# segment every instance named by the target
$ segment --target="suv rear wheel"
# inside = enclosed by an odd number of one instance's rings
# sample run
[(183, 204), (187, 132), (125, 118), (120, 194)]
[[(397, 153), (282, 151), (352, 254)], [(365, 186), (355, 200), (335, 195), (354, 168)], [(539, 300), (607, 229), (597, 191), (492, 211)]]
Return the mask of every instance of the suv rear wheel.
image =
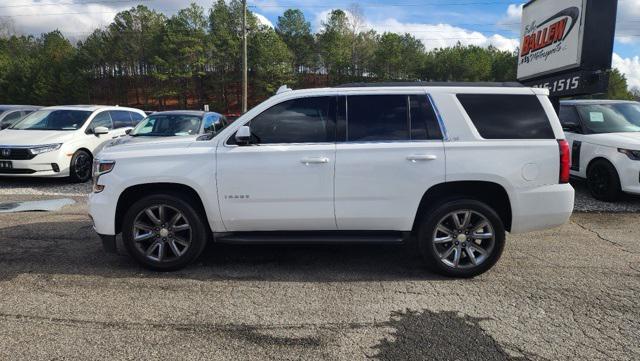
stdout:
[(593, 197), (599, 200), (609, 202), (614, 202), (620, 197), (621, 191), (621, 187), (619, 178), (616, 168), (609, 162), (599, 158), (590, 165), (587, 171), (587, 185)]
[(495, 265), (503, 252), (505, 241), (505, 232), (503, 223), (494, 210), (482, 202), (471, 200), (457, 200), (442, 203), (436, 207), (424, 217), (419, 229), (418, 240), (421, 253), (428, 267), (433, 271), (445, 276), (467, 278), (476, 276), (485, 272)]
[(125, 215), (123, 222), (123, 240), (128, 252), (141, 264), (150, 269), (160, 271), (171, 271), (185, 267), (196, 259), (202, 252), (206, 244), (208, 234), (201, 216), (188, 202), (178, 196), (166, 194), (147, 196), (133, 204)]

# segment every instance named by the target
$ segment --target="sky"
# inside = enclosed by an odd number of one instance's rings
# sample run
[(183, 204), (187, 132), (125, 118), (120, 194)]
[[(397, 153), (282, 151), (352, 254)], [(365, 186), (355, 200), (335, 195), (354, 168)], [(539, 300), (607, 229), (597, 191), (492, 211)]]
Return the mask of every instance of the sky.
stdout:
[[(522, 2), (510, 0), (365, 0), (361, 1), (341, 0), (247, 0), (251, 10), (267, 25), (276, 24), (279, 16), (288, 8), (298, 8), (302, 10), (315, 31), (320, 30), (323, 22), (332, 9), (352, 9), (360, 13), (364, 28), (385, 32), (410, 33), (422, 41), (427, 49), (454, 45), (458, 42), (483, 46), (492, 45), (504, 50), (514, 50), (519, 44), (520, 22)], [(71, 39), (81, 39), (96, 28), (108, 25), (118, 11), (142, 4), (171, 15), (179, 9), (188, 6), (190, 0), (1, 0), (0, 5), (0, 20), (9, 21), (18, 33), (37, 34), (58, 29)], [(640, 0), (619, 0), (615, 47), (613, 57), (613, 66), (625, 74), (631, 87), (640, 88)], [(214, 0), (194, 0), (205, 8), (210, 7)]]

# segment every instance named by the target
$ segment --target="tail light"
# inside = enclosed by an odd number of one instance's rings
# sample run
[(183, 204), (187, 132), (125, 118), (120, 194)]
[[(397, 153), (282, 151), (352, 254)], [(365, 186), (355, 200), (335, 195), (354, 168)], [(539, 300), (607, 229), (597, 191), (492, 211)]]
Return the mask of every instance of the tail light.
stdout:
[(560, 159), (560, 165), (559, 180), (560, 184), (564, 184), (569, 183), (570, 175), (570, 151), (569, 144), (567, 140), (558, 140), (559, 145)]

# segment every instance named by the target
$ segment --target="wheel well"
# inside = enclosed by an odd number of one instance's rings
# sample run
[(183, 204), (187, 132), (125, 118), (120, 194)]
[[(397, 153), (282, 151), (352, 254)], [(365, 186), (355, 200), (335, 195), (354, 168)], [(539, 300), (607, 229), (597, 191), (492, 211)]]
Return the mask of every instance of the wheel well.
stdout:
[(418, 209), (414, 223), (414, 230), (426, 212), (428, 212), (432, 207), (445, 200), (462, 199), (474, 199), (482, 202), (494, 209), (501, 219), (507, 231), (511, 231), (512, 214), (510, 201), (506, 190), (500, 185), (495, 183), (482, 181), (460, 181), (439, 184), (430, 188), (423, 196)]
[(124, 216), (129, 208), (136, 202), (144, 197), (156, 194), (169, 194), (177, 196), (189, 201), (203, 217), (203, 221), (207, 224), (206, 212), (202, 200), (196, 191), (192, 188), (183, 184), (171, 183), (151, 183), (149, 184), (142, 184), (129, 187), (119, 197), (116, 210), (115, 221), (115, 228), (116, 234), (121, 233), (123, 220)]
[(593, 158), (589, 163), (587, 167), (587, 173), (591, 167), (595, 162), (600, 161), (604, 161), (608, 163), (613, 166), (617, 173), (617, 169), (613, 164), (613, 163), (606, 158), (602, 157), (595, 157), (597, 158)]
[(80, 149), (76, 150), (76, 152), (81, 150), (86, 152), (91, 156), (92, 160), (94, 157), (93, 153), (89, 150), (85, 148), (78, 148)]

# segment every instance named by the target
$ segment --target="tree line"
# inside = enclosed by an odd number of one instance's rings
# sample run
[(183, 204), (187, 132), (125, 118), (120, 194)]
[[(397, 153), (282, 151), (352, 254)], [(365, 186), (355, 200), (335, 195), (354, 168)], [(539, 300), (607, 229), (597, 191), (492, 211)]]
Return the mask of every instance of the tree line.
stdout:
[[(217, 0), (209, 10), (193, 3), (171, 17), (142, 5), (117, 13), (113, 22), (104, 28), (97, 29), (74, 45), (58, 30), (36, 36), (16, 35), (6, 31), (0, 33), (0, 103), (33, 104), (43, 105), (85, 103), (130, 105), (146, 109), (199, 108), (208, 103), (213, 110), (225, 113), (239, 112), (241, 101), (242, 6), (240, 1)], [(361, 12), (356, 6), (349, 11), (333, 10), (316, 34), (300, 9), (288, 9), (280, 16), (274, 29), (261, 23), (250, 11), (247, 20), (248, 36), (250, 106), (272, 95), (283, 83), (295, 88), (329, 86), (349, 82), (396, 81), (515, 81), (517, 53), (501, 51), (495, 48), (459, 45), (427, 51), (421, 41), (409, 34), (381, 33), (365, 28)], [(627, 91), (624, 76), (614, 70), (609, 96), (629, 99), (634, 96)]]

